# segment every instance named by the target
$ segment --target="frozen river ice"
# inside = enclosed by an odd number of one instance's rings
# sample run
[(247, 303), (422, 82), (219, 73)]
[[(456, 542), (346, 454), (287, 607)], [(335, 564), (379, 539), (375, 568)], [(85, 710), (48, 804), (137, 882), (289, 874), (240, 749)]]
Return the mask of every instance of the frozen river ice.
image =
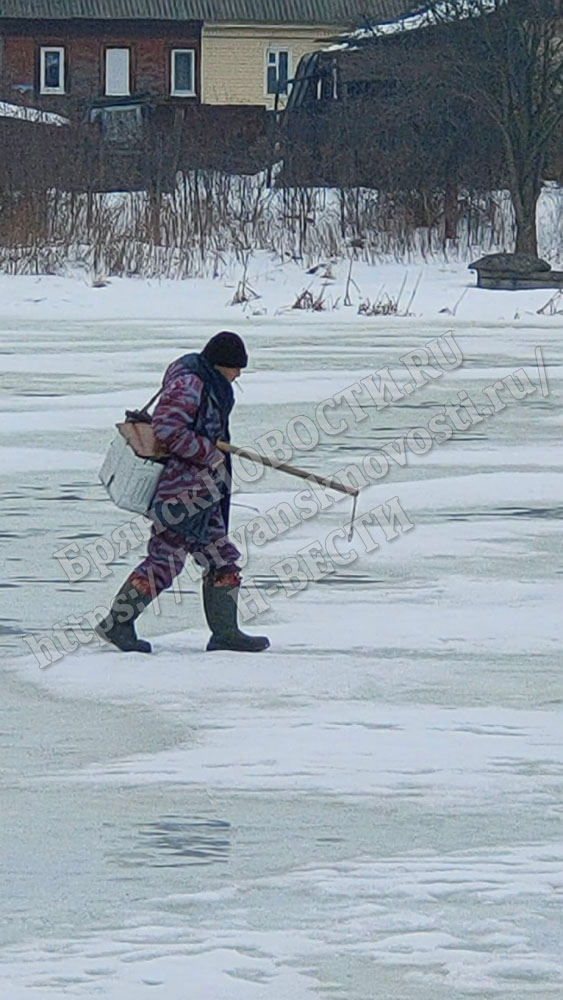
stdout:
[[(74, 540), (82, 548), (124, 521), (96, 484), (96, 470), (122, 409), (147, 401), (169, 359), (202, 345), (234, 312), (193, 307), (200, 319), (143, 318), (142, 304), (116, 319), (62, 317), (37, 294), (41, 316), (8, 314), (1, 337), (3, 372), (0, 481), (4, 564), (2, 611), (0, 850), (2, 877), (0, 996), (9, 1000), (99, 997), (108, 1000), (310, 1000), (444, 1000), (467, 996), (505, 1000), (563, 998), (563, 685), (561, 643), (563, 468), (561, 441), (562, 323), (536, 314), (539, 293), (469, 293), (455, 318), (438, 313), (464, 286), (453, 270), (437, 294), (429, 268), (429, 291), (418, 317), (367, 319), (340, 312), (308, 317), (237, 316), (236, 327), (248, 340), (252, 360), (233, 417), (233, 440), (242, 445), (299, 414), (313, 416), (317, 403), (452, 329), (465, 362), (386, 410), (366, 409), (367, 419), (293, 460), (313, 472), (332, 474), (427, 420), (464, 390), (482, 406), (484, 388), (524, 367), (536, 391), (401, 467), (392, 462), (388, 478), (361, 491), (360, 513), (397, 495), (415, 528), (289, 598), (280, 593), (251, 628), (268, 631), (273, 648), (261, 657), (206, 655), (197, 586), (185, 575), (181, 603), (166, 594), (159, 618), (147, 613), (138, 631), (153, 638), (155, 655), (141, 660), (92, 645), (40, 670), (21, 637), (54, 635), (53, 624), (105, 603), (136, 561), (136, 552), (118, 557), (107, 572), (70, 584), (52, 553)], [(273, 564), (348, 521), (351, 508), (346, 500), (263, 547), (251, 547), (249, 569), (263, 592), (276, 579)], [(271, 472), (236, 498), (235, 526), (296, 493), (294, 481)], [(543, 396), (534, 355), (542, 346), (550, 393)]]

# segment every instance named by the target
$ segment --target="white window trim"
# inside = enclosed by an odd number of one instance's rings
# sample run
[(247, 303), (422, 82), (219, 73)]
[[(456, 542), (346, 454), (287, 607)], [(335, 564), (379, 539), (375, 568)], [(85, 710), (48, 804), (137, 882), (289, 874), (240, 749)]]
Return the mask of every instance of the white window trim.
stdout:
[[(195, 84), (196, 72), (196, 51), (192, 48), (176, 48), (171, 50), (171, 88), (170, 92), (171, 96), (185, 97), (192, 96), (196, 96)], [(192, 57), (192, 90), (181, 90), (176, 87), (176, 55), (182, 53), (190, 53)]]
[[(45, 95), (52, 94), (65, 94), (65, 51), (64, 47), (54, 46), (42, 46), (40, 50), (40, 93)], [(49, 87), (45, 85), (46, 53), (57, 52), (60, 57), (60, 83), (58, 87)]]
[[(105, 78), (104, 81), (104, 95), (108, 97), (124, 97), (131, 96), (131, 46), (108, 45), (105, 50), (104, 65)], [(111, 51), (122, 51), (127, 52), (127, 91), (116, 93), (108, 90), (108, 56)]]
[[(276, 95), (269, 92), (268, 87), (268, 80), (269, 58), (271, 53), (287, 52), (288, 58), (288, 81), (293, 77), (293, 67), (292, 50), (286, 44), (270, 45), (266, 46), (265, 55), (264, 90), (265, 97), (274, 100)], [(289, 95), (290, 86), (287, 94), (279, 94), (280, 99), (287, 98)]]

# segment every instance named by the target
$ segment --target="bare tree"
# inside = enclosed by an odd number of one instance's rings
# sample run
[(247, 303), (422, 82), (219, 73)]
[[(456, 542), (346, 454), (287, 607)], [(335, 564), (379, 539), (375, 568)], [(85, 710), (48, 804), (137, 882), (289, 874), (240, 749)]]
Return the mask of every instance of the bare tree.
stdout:
[(464, 99), (479, 106), (480, 112), (499, 136), (504, 163), (504, 171), (513, 202), (517, 232), (515, 252), (537, 253), (536, 207), (543, 183), (546, 178), (551, 147), (556, 161), (558, 155), (556, 146), (563, 136), (563, 13), (561, 0), (433, 0), (424, 18), (425, 23), (459, 23), (446, 50), (444, 76)]

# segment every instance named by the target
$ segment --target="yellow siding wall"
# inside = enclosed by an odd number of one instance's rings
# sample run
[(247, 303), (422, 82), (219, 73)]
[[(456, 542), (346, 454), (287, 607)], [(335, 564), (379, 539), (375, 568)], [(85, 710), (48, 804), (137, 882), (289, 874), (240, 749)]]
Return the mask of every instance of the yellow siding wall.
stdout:
[(202, 101), (208, 104), (265, 105), (272, 109), (274, 105), (274, 97), (266, 95), (266, 53), (270, 47), (286, 49), (290, 52), (290, 76), (295, 72), (298, 62), (303, 55), (320, 47), (319, 38), (338, 34), (337, 26), (297, 26), (247, 25), (205, 25), (202, 34)]

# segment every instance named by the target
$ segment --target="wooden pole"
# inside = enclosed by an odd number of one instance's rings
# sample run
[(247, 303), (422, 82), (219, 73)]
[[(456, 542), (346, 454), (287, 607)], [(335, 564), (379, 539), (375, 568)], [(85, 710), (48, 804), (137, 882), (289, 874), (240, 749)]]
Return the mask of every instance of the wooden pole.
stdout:
[(222, 451), (244, 457), (263, 465), (302, 479), (312, 481), (331, 489), (356, 497), (359, 493), (359, 488), (345, 485), (333, 479), (320, 477), (315, 474), (284, 463), (279, 463), (248, 449), (235, 446), (218, 440), (217, 448)]

